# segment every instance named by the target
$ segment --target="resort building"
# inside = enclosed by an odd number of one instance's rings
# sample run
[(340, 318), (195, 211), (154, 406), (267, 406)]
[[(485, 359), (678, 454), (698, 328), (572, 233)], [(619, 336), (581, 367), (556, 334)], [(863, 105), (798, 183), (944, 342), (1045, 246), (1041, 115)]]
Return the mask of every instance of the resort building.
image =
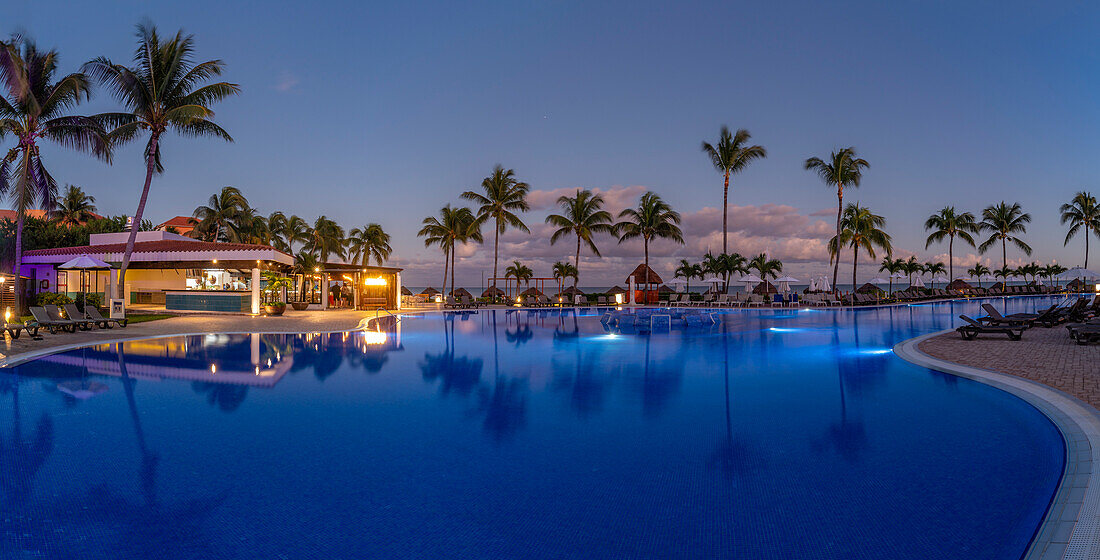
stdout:
[(158, 225), (154, 229), (157, 231), (169, 231), (170, 227), (173, 232), (182, 235), (188, 235), (195, 227), (195, 223), (193, 218), (188, 216), (176, 216)]
[[(208, 242), (165, 231), (138, 232), (125, 280), (124, 297), (125, 305), (177, 311), (212, 311), (258, 313), (262, 302), (261, 272), (269, 269), (283, 275), (290, 275), (294, 261), (292, 256), (266, 245)], [(74, 295), (79, 292), (102, 293), (105, 301), (111, 298), (118, 280), (118, 267), (123, 258), (128, 232), (90, 235), (90, 245), (26, 251), (23, 257), (23, 275), (27, 278), (31, 293), (54, 292)], [(395, 308), (399, 305), (400, 269), (385, 267), (366, 267), (329, 263), (309, 274), (292, 276), (295, 286), (287, 290), (282, 301), (303, 302), (316, 309), (340, 306), (363, 308), (381, 306)], [(111, 270), (60, 270), (61, 265), (80, 255), (89, 255), (112, 265)]]

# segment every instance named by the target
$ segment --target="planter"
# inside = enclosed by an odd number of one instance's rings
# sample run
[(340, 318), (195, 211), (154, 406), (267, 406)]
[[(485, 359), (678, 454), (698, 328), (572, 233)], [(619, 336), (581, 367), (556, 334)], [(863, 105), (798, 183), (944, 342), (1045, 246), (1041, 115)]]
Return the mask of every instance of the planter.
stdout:
[(307, 309), (310, 303), (306, 302), (294, 302), (290, 304), (294, 310), (299, 311), (303, 311)]
[(273, 304), (268, 304), (264, 306), (265, 313), (270, 316), (279, 316), (283, 314), (286, 308), (286, 303), (275, 303)]

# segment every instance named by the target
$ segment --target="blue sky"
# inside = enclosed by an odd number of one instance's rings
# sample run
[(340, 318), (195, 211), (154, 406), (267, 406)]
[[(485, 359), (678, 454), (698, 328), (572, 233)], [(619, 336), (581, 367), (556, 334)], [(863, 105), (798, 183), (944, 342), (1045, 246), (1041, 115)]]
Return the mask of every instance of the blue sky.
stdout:
[[(648, 188), (662, 195), (685, 215), (688, 244), (681, 248), (660, 244), (651, 249), (662, 273), (680, 258), (695, 260), (720, 237), (721, 179), (698, 149), (701, 140), (715, 141), (721, 124), (748, 129), (770, 155), (733, 179), (734, 248), (747, 254), (766, 250), (784, 259), (796, 277), (825, 272), (823, 245), (836, 195), (800, 166), (804, 159), (852, 144), (871, 164), (862, 187), (848, 196), (885, 215), (899, 255), (932, 258), (946, 253), (945, 245), (924, 250), (923, 220), (947, 203), (973, 212), (1002, 199), (1020, 202), (1035, 218), (1026, 238), (1035, 248), (1034, 260), (1081, 264), (1083, 240), (1064, 245), (1057, 207), (1080, 189), (1100, 192), (1096, 153), (1100, 153), (1100, 13), (1085, 3), (731, 3), (493, 3), (113, 2), (78, 4), (42, 1), (6, 6), (4, 31), (25, 30), (42, 45), (58, 48), (67, 72), (99, 54), (126, 62), (134, 46), (133, 25), (147, 17), (165, 31), (181, 28), (196, 35), (200, 59), (221, 58), (227, 63), (226, 79), (242, 84), (243, 95), (216, 106), (217, 118), (237, 142), (170, 138), (164, 146), (166, 173), (155, 179), (147, 216), (155, 221), (190, 212), (223, 185), (237, 185), (264, 214), (278, 208), (311, 219), (323, 213), (348, 228), (378, 221), (394, 236), (395, 263), (408, 267), (407, 284), (439, 284), (441, 258), (414, 236), (421, 219), (478, 184), (496, 162), (515, 169), (544, 203), (527, 217), (529, 225), (541, 224), (557, 189), (599, 188), (623, 205)], [(43, 151), (57, 180), (80, 185), (97, 198), (101, 213), (133, 213), (143, 177), (138, 145), (120, 150), (112, 167), (52, 146)], [(538, 274), (549, 274), (550, 263), (571, 253), (570, 245), (549, 246), (545, 228), (533, 226), (534, 236), (508, 235), (501, 256), (531, 261)], [(640, 246), (617, 247), (610, 239), (600, 242), (606, 259), (581, 262), (589, 285), (619, 283), (640, 259)], [(463, 249), (459, 283), (476, 283), (491, 267), (491, 247)], [(111, 98), (100, 94), (84, 110), (113, 109)], [(957, 266), (973, 262), (974, 249), (956, 247)]]

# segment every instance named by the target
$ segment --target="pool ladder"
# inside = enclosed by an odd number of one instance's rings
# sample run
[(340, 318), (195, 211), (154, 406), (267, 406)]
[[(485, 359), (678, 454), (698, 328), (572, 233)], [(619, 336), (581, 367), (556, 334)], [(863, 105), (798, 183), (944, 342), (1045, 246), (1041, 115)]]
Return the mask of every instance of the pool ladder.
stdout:
[(379, 318), (381, 312), (385, 312), (392, 317), (398, 322), (400, 322), (401, 318), (400, 316), (394, 314), (387, 309), (383, 306), (376, 307), (376, 312), (375, 321)]

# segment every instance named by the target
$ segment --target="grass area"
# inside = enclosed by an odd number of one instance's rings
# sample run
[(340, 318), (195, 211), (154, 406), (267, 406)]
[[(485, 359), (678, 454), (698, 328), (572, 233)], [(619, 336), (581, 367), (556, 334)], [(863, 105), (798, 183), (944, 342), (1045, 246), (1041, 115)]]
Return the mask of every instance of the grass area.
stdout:
[[(134, 324), (160, 320), (176, 317), (177, 316), (172, 314), (144, 313), (130, 313), (132, 314), (127, 314), (128, 324)], [(19, 318), (20, 322), (24, 322), (32, 320), (34, 316), (28, 315), (24, 315)]]

